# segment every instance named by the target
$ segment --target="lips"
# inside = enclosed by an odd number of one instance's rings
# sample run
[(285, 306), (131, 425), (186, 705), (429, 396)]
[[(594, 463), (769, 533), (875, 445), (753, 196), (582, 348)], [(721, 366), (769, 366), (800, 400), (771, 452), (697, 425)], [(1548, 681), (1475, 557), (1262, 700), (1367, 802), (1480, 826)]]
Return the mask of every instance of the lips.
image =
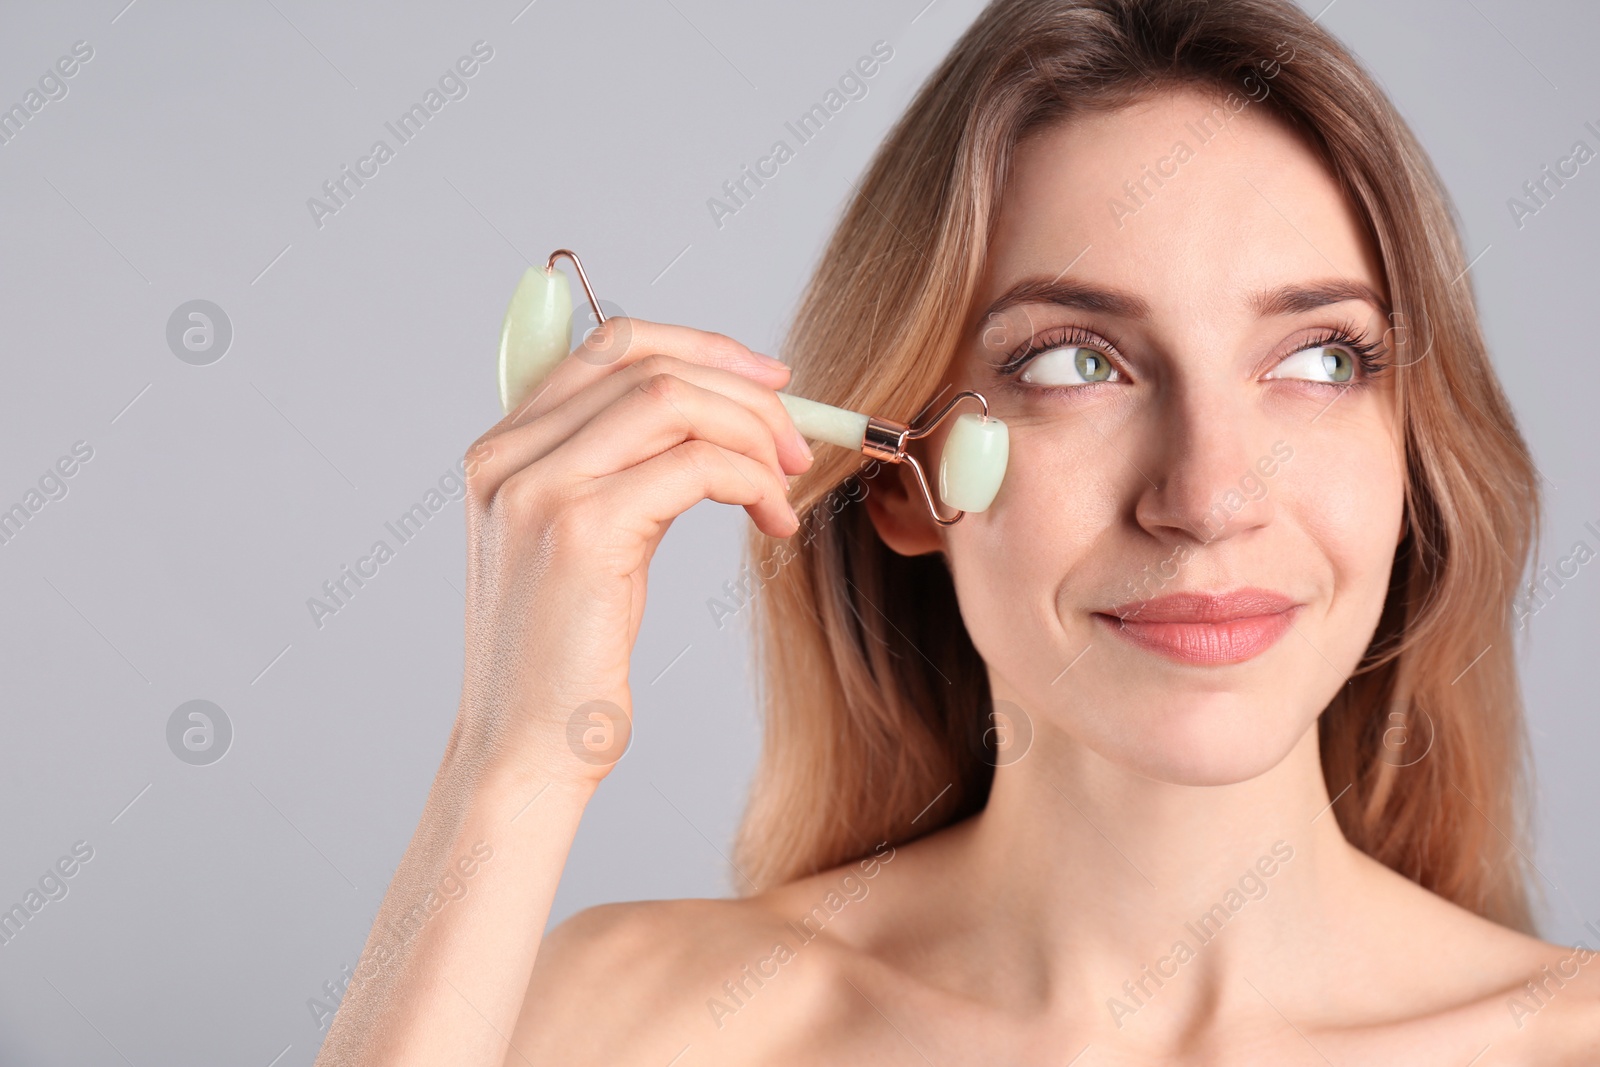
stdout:
[(1246, 588), (1218, 594), (1177, 593), (1146, 600), (1133, 601), (1093, 616), (1099, 623), (1137, 647), (1183, 663), (1199, 665), (1223, 665), (1247, 661), (1271, 647), (1289, 627), (1301, 604), (1286, 596), (1266, 589)]

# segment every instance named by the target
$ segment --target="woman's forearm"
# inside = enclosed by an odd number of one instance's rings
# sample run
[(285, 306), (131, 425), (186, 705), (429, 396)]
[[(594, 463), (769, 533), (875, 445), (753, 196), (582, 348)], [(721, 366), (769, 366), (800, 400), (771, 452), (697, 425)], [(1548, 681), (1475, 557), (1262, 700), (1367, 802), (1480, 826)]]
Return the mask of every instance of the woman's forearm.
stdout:
[(436, 778), (416, 833), (393, 879), (316, 1064), (320, 1067), (435, 1065), (498, 1067), (504, 1064), (560, 875), (594, 783), (549, 780), (535, 784), (527, 774), (467, 769), (448, 756)]

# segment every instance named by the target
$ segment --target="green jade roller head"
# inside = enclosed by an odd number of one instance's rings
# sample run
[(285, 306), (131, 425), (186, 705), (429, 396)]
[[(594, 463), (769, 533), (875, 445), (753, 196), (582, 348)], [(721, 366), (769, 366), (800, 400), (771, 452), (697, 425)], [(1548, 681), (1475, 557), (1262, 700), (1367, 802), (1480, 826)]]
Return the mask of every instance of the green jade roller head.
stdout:
[[(1008, 460), (1008, 432), (1005, 422), (988, 416), (987, 400), (971, 390), (958, 393), (932, 418), (915, 426), (835, 407), (779, 391), (778, 395), (802, 436), (835, 444), (880, 460), (911, 465), (933, 518), (942, 526), (957, 523), (967, 511), (980, 512), (988, 508), (1000, 488)], [(606, 321), (578, 257), (567, 248), (552, 252), (544, 269), (528, 267), (512, 296), (503, 323), (498, 356), (499, 399), (506, 414), (530, 397), (559, 362), (569, 354), (573, 305), (567, 275), (554, 269), (557, 257), (570, 258), (598, 322)], [(921, 464), (906, 451), (909, 443), (929, 434), (965, 398), (976, 399), (983, 411), (962, 413), (954, 420), (939, 459), (938, 496), (956, 512), (951, 516), (940, 515)]]

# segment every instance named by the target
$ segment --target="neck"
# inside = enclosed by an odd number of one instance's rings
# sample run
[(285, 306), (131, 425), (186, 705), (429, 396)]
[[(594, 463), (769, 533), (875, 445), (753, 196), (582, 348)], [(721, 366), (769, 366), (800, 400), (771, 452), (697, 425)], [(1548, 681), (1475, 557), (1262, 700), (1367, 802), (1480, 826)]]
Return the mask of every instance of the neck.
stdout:
[(1249, 973), (1327, 927), (1329, 916), (1359, 874), (1358, 856), (1338, 828), (1320, 766), (1314, 726), (1276, 767), (1254, 779), (1223, 786), (1184, 786), (1158, 782), (1116, 766), (1055, 730), (1043, 729), (1024, 758), (997, 769), (988, 805), (961, 834), (975, 874), (970, 901), (993, 922), (983, 935), (1013, 954), (1012, 995), (1109, 1012), (1120, 1028), (1147, 1004), (1162, 1001), (1168, 1019), (1214, 1009), (1218, 987), (1240, 971)]

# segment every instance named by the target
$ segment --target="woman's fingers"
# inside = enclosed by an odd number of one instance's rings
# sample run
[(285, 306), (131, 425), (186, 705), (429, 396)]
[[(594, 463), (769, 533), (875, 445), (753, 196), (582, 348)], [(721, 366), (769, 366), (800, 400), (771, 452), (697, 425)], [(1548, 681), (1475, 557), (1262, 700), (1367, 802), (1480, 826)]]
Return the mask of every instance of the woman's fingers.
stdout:
[(733, 466), (756, 496), (734, 502), (755, 504), (765, 493), (775, 493), (781, 513), (790, 513), (786, 500), (787, 488), (769, 425), (741, 402), (666, 372), (650, 376), (638, 386), (629, 388), (523, 472), (512, 475), (507, 484), (532, 476), (546, 486), (564, 486), (612, 477), (690, 440), (716, 445), (721, 452), (747, 457), (764, 476), (760, 479), (749, 478), (744, 464)]
[(788, 537), (798, 529), (799, 521), (787, 499), (785, 482), (768, 467), (745, 454), (697, 437), (684, 441), (595, 484), (596, 495), (609, 501), (605, 509), (621, 517), (625, 515), (645, 523), (637, 532), (645, 541), (655, 540), (664, 526), (703, 498), (744, 506), (759, 529), (773, 537)]
[(543, 384), (509, 414), (501, 425), (510, 428), (555, 409), (587, 386), (651, 355), (670, 356), (686, 362), (732, 371), (774, 387), (786, 380), (790, 369), (779, 361), (762, 357), (727, 335), (680, 326), (618, 316), (612, 318), (596, 329), (551, 371)]
[[(768, 441), (775, 452), (780, 475), (801, 472), (812, 462), (786, 408), (772, 389), (741, 374), (654, 354), (599, 380), (569, 399), (565, 404), (525, 424), (506, 431), (494, 438), (494, 454), (478, 484), (486, 491), (529, 464), (549, 454), (600, 415), (602, 411), (636, 391), (653, 392), (657, 399), (670, 404), (675, 395), (669, 378), (724, 396), (744, 409), (766, 428)], [(696, 415), (686, 410), (680, 412), (684, 419), (693, 422)]]
[(606, 477), (578, 482), (551, 482), (538, 466), (524, 469), (505, 482), (500, 495), (523, 515), (564, 516), (567, 535), (556, 537), (565, 556), (580, 552), (613, 577), (630, 572), (649, 558), (665, 529), (677, 516), (703, 499), (744, 506), (760, 530), (774, 537), (789, 537), (799, 528), (799, 520), (787, 500), (785, 484), (769, 466), (745, 454), (700, 438), (687, 438), (661, 452)]

